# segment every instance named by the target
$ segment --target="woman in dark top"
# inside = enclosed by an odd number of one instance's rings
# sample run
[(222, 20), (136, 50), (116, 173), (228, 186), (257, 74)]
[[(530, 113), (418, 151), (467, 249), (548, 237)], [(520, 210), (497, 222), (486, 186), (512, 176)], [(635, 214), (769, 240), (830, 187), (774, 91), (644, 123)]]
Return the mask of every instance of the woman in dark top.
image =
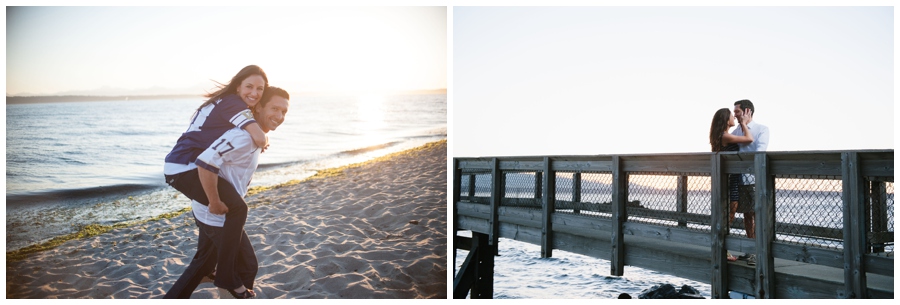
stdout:
[[(728, 151), (738, 151), (738, 144), (750, 143), (754, 140), (746, 124), (749, 118), (749, 114), (745, 113), (739, 122), (745, 136), (737, 136), (729, 133), (729, 129), (735, 126), (735, 118), (729, 108), (722, 108), (717, 111), (714, 116), (712, 121), (709, 135), (711, 147), (713, 152)], [(731, 174), (729, 177), (729, 198), (730, 202), (729, 217), (729, 228), (734, 219), (738, 204), (739, 197), (738, 188), (741, 178), (740, 174)], [(727, 253), (729, 262), (738, 259), (729, 253)]]

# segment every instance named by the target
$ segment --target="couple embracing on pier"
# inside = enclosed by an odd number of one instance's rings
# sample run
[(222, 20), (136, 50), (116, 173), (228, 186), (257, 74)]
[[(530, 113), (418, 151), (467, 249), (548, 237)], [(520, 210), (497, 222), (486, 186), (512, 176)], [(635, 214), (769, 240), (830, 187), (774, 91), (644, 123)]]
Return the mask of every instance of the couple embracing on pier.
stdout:
[[(752, 120), (755, 112), (755, 108), (752, 102), (745, 99), (734, 103), (733, 112), (727, 108), (719, 109), (715, 114), (711, 123), (709, 139), (713, 152), (730, 151), (751, 152), (766, 151), (769, 140), (769, 128)], [(753, 175), (747, 174), (731, 174), (728, 179), (729, 205), (729, 227), (734, 220), (735, 214), (739, 212), (743, 214), (744, 228), (748, 238), (755, 238), (754, 185), (755, 181)], [(746, 258), (748, 265), (756, 265), (756, 254), (745, 254), (738, 258), (726, 251), (728, 261), (734, 261)], [(729, 133), (729, 129), (735, 126), (735, 119), (740, 126)]]

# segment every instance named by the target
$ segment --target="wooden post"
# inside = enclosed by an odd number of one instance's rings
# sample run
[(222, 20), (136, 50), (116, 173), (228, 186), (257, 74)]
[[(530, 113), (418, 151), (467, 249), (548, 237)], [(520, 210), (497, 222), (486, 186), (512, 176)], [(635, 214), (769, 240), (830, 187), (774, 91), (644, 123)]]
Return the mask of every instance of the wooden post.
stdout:
[(718, 299), (729, 298), (728, 289), (728, 264), (726, 256), (725, 239), (728, 232), (728, 222), (727, 224), (729, 206), (727, 174), (724, 173), (724, 168), (721, 155), (714, 153), (711, 157), (711, 221), (712, 247), (711, 251), (712, 255), (711, 262), (712, 267), (711, 280), (711, 298)]
[[(473, 287), (472, 288), (471, 298), (476, 299), (492, 299), (493, 293), (493, 276), (495, 263), (494, 262), (494, 256), (498, 248), (497, 244), (491, 245), (487, 245), (487, 242), (481, 241), (479, 245), (481, 249), (477, 253), (478, 264), (476, 271), (476, 276), (477, 278)], [(479, 234), (479, 239), (483, 240), (487, 236), (483, 234)]]
[(472, 288), (476, 280), (476, 268), (477, 260), (476, 255), (479, 245), (477, 242), (478, 238), (474, 236), (481, 233), (473, 232), (473, 242), (469, 253), (461, 266), (459, 273), (456, 273), (453, 283), (453, 295), (454, 299), (464, 299)]
[(552, 229), (552, 216), (555, 211), (555, 206), (556, 178), (555, 172), (551, 171), (552, 166), (551, 164), (552, 160), (548, 157), (544, 157), (544, 161), (543, 190), (544, 195), (542, 205), (542, 221), (541, 258), (548, 258), (552, 257), (553, 238)]
[(499, 234), (499, 207), (503, 196), (505, 185), (505, 180), (499, 166), (499, 161), (497, 158), (493, 158), (492, 171), (491, 205), (491, 210), (489, 223), (490, 229), (490, 238), (489, 245), (494, 246), (498, 244)]
[[(457, 245), (458, 215), (458, 211), (457, 204), (460, 200), (462, 171), (459, 167), (459, 159), (454, 158), (452, 163), (453, 169), (453, 195), (451, 204), (453, 208), (452, 221), (452, 230), (454, 245)], [(452, 264), (454, 267), (454, 273), (456, 272), (456, 268), (455, 264), (457, 256), (456, 250), (454, 247)]]
[[(573, 188), (572, 201), (579, 204), (581, 201), (581, 191), (582, 187), (581, 182), (581, 173), (576, 171), (573, 175), (572, 183), (573, 181)], [(576, 203), (573, 211), (576, 214), (580, 214), (580, 209)]]
[(628, 181), (620, 156), (612, 156), (613, 175), (612, 216), (613, 226), (611, 236), (611, 275), (616, 276), (622, 276), (624, 272), (625, 249), (624, 244), (624, 223), (627, 218), (626, 209)]
[(474, 202), (475, 201), (476, 185), (476, 175), (474, 174), (470, 174), (469, 177), (469, 183), (468, 181), (469, 187), (468, 198), (470, 202)]
[[(687, 185), (687, 176), (680, 175), (677, 179), (677, 187), (676, 194), (677, 196), (676, 201), (677, 205), (676, 209), (678, 213), (687, 213), (688, 198)], [(686, 221), (680, 219), (677, 226), (684, 227), (687, 225)]]
[[(873, 236), (879, 236), (884, 232), (888, 232), (888, 215), (887, 198), (886, 183), (883, 181), (871, 181), (871, 204), (872, 218), (871, 231), (876, 234)], [(872, 253), (881, 253), (885, 251), (885, 243), (879, 238), (877, 243), (872, 245)]]
[(472, 248), (461, 268), (460, 273), (454, 278), (453, 289), (453, 295), (454, 299), (463, 299), (471, 292), (470, 298), (474, 299), (488, 299), (492, 298), (493, 292), (493, 284), (494, 254), (493, 246), (488, 245), (490, 238), (487, 234), (473, 232), (472, 243)]
[(847, 298), (867, 298), (866, 292), (867, 284), (864, 263), (864, 257), (866, 242), (865, 226), (867, 220), (865, 216), (864, 193), (865, 188), (861, 174), (860, 160), (857, 152), (842, 152), (842, 167), (844, 224), (844, 262), (845, 268), (844, 273)]
[(773, 178), (769, 173), (768, 156), (764, 153), (755, 154), (755, 210), (756, 251), (757, 255), (756, 276), (756, 299), (775, 299), (775, 272), (772, 246), (775, 240), (775, 200), (774, 193), (775, 187)]
[(872, 200), (871, 195), (872, 191), (871, 186), (871, 182), (863, 177), (863, 189), (861, 190), (863, 194), (863, 199), (862, 203), (864, 207), (865, 223), (865, 229), (864, 231), (866, 235), (865, 249), (864, 253), (870, 253), (872, 249), (871, 250), (871, 245), (869, 242), (871, 234), (873, 217), (872, 217)]
[(534, 184), (535, 182), (534, 193), (534, 199), (538, 199), (542, 198), (542, 193), (543, 189), (542, 185), (544, 182), (542, 176), (543, 172), (537, 172), (535, 173), (535, 177)]

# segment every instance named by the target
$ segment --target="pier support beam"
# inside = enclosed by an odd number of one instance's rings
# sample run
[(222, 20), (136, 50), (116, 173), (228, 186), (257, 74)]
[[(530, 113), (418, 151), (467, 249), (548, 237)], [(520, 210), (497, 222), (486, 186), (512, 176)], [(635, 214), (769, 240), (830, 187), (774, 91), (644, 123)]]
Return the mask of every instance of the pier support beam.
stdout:
[(499, 230), (500, 225), (499, 218), (499, 209), (503, 196), (504, 198), (505, 182), (504, 175), (500, 170), (499, 161), (497, 158), (493, 158), (492, 163), (492, 174), (491, 199), (490, 203), (491, 207), (489, 223), (490, 229), (490, 236), (489, 245), (496, 246), (498, 243), (500, 233)]
[(613, 177), (612, 214), (613, 226), (611, 236), (611, 275), (616, 276), (620, 276), (624, 275), (625, 246), (624, 245), (624, 223), (627, 219), (626, 202), (627, 202), (628, 182), (621, 157), (617, 156), (613, 156), (612, 161)]
[(465, 261), (461, 266), (460, 271), (454, 279), (453, 288), (453, 295), (454, 299), (464, 299), (468, 295), (473, 299), (491, 299), (493, 294), (493, 280), (494, 256), (497, 246), (488, 244), (490, 239), (487, 234), (472, 232), (472, 248), (467, 256)]
[[(453, 236), (454, 245), (459, 244), (457, 235), (458, 227), (458, 203), (461, 198), (461, 185), (462, 171), (459, 167), (459, 159), (454, 158), (452, 163), (453, 177), (453, 191), (452, 202), (453, 214), (451, 233)], [(455, 272), (456, 252), (454, 248), (453, 255), (453, 259), (452, 263), (454, 266), (454, 274)], [(473, 183), (470, 182), (470, 186), (469, 193), (472, 194), (473, 190), (471, 186)], [(469, 179), (474, 181), (474, 176), (470, 174)]]
[(556, 181), (556, 176), (552, 170), (551, 159), (545, 156), (544, 160), (543, 183), (542, 182), (544, 196), (542, 198), (542, 222), (541, 255), (542, 258), (548, 258), (552, 257), (553, 238), (551, 216), (555, 213)]

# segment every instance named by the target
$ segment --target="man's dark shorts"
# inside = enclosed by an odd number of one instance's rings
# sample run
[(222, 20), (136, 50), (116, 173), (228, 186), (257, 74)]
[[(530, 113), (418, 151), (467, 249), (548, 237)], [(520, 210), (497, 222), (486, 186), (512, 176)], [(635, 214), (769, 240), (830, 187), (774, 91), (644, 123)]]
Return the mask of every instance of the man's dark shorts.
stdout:
[(755, 191), (755, 185), (739, 185), (739, 194), (740, 196), (738, 206), (736, 212), (741, 213), (754, 213)]

